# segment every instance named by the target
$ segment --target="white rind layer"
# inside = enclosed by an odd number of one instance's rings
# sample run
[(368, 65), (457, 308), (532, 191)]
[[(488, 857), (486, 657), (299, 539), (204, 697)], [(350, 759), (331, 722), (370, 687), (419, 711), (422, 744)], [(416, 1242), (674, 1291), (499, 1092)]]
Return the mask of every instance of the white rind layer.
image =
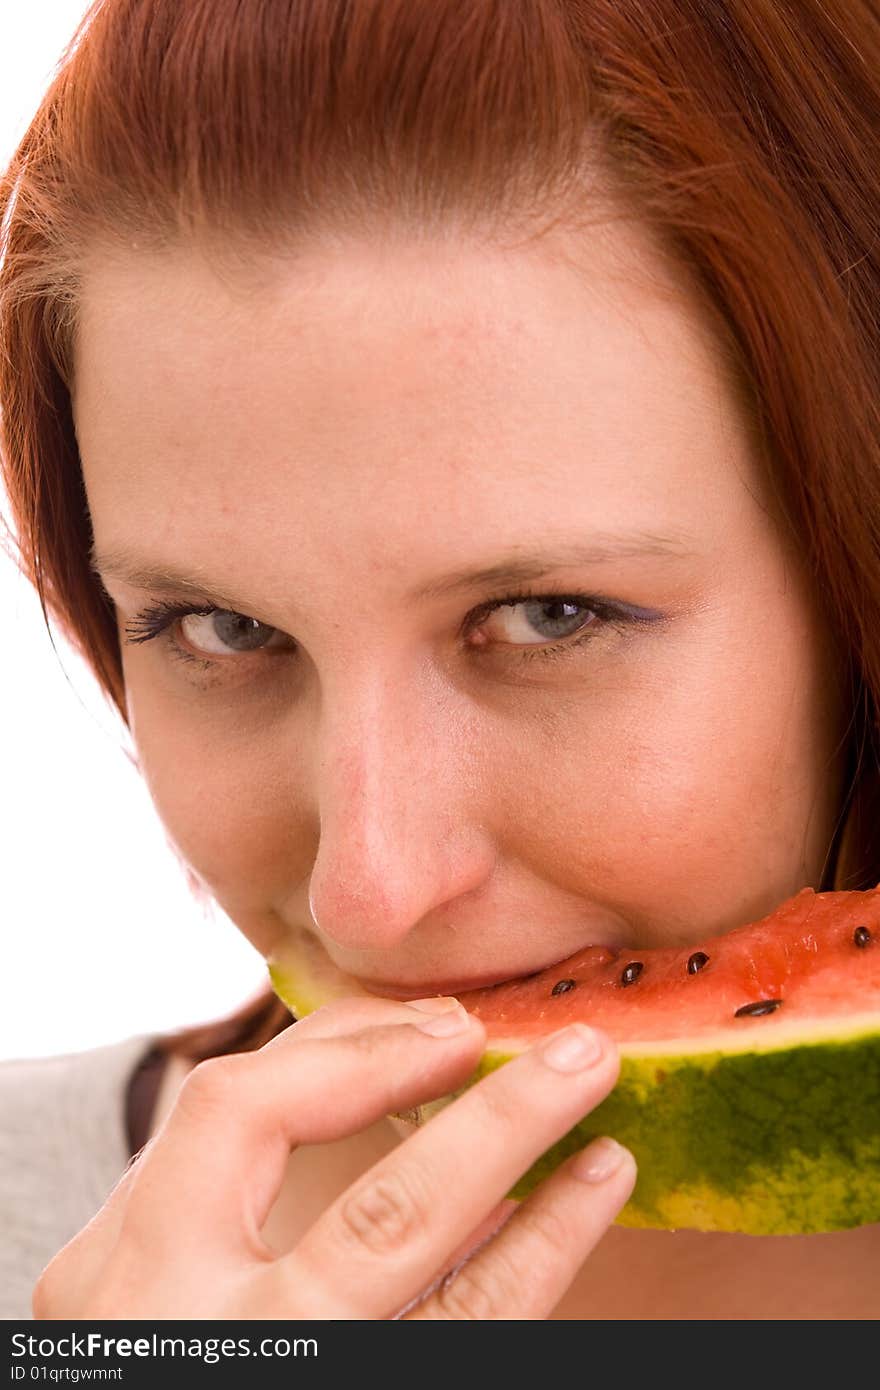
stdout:
[[(825, 1019), (798, 1016), (786, 1020), (776, 1015), (737, 1019), (736, 1024), (713, 1032), (706, 1031), (685, 1038), (672, 1035), (658, 1040), (619, 1042), (621, 1054), (633, 1057), (702, 1055), (722, 1051), (725, 1055), (778, 1051), (795, 1046), (834, 1042), (849, 1042), (880, 1033), (880, 1012), (868, 1014), (853, 1014)], [(500, 1054), (517, 1053), (525, 1050), (542, 1035), (536, 1033), (529, 1038), (497, 1035), (490, 1031), (486, 1051)]]

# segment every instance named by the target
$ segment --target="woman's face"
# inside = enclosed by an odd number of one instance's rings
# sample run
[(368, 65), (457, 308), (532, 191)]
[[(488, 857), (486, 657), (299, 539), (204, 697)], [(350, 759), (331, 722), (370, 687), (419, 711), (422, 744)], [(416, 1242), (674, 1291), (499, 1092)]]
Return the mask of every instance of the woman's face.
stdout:
[[(265, 955), (293, 924), (311, 929), (335, 963), (383, 994), (452, 991), (537, 970), (596, 942), (633, 948), (692, 943), (763, 915), (804, 885), (820, 887), (842, 793), (844, 712), (835, 685), (837, 665), (806, 582), (770, 520), (748, 435), (707, 330), (631, 224), (584, 234), (578, 264), (549, 238), (527, 249), (385, 240), (333, 245), (274, 262), (268, 275), (220, 279), (190, 251), (97, 258), (85, 278), (73, 403), (100, 573), (117, 609), (131, 729), (149, 789), (172, 840), (227, 914)], [(170, 603), (198, 610), (148, 641), (144, 609)]]

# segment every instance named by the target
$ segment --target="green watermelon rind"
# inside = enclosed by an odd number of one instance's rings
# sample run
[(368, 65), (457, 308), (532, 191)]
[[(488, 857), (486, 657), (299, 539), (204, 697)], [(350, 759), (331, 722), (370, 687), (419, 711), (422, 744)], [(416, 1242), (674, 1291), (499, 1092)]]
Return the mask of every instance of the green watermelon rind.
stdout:
[[(757, 1030), (753, 1040), (724, 1038), (724, 1050), (713, 1050), (705, 1039), (679, 1039), (667, 1054), (655, 1044), (620, 1044), (620, 1077), (612, 1093), (536, 1161), (506, 1195), (521, 1201), (571, 1154), (599, 1135), (609, 1134), (632, 1151), (639, 1169), (635, 1190), (616, 1220), (621, 1226), (781, 1235), (827, 1232), (880, 1222), (880, 1017), (811, 1021), (803, 1038), (781, 1030)], [(298, 1018), (351, 991), (325, 981), (308, 983), (307, 971), (296, 980), (282, 960), (268, 962), (273, 989)], [(465, 1084), (448, 1095), (422, 1105), (408, 1117), (422, 1123), (526, 1047), (495, 1041)]]
[[(880, 1221), (880, 1032), (839, 1041), (749, 1052), (644, 1057), (622, 1054), (620, 1078), (613, 1092), (536, 1161), (506, 1195), (521, 1201), (570, 1155), (600, 1135), (610, 1135), (632, 1151), (639, 1168), (635, 1190), (616, 1220), (623, 1226), (771, 1234), (806, 1234), (840, 1230)], [(467, 1083), (449, 1096), (419, 1107), (422, 1123), (482, 1078), (517, 1055), (488, 1050)]]

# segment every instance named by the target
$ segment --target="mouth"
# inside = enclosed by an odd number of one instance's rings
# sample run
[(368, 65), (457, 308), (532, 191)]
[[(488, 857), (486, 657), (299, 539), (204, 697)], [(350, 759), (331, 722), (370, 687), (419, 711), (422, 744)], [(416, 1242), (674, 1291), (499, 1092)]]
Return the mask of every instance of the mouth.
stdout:
[(593, 937), (591, 944), (581, 945), (561, 958), (554, 953), (553, 959), (519, 963), (515, 968), (509, 962), (504, 968), (467, 975), (430, 977), (415, 981), (356, 974), (336, 962), (328, 948), (312, 928), (292, 924), (266, 957), (275, 990), (297, 1016), (310, 1012), (331, 998), (350, 996), (372, 996), (402, 1002), (442, 995), (459, 998), (466, 1009), (478, 1006), (482, 992), (496, 988), (517, 994), (517, 986), (543, 975), (551, 987), (579, 970), (611, 962), (631, 947), (620, 942), (601, 944)]
[(437, 995), (450, 996), (503, 983), (507, 983), (514, 979), (523, 979), (524, 975), (512, 976), (485, 975), (463, 980), (439, 980), (401, 985), (379, 980), (361, 977), (356, 977), (359, 983), (372, 993), (393, 1000), (405, 1001)]
[(555, 960), (514, 973), (486, 973), (466, 978), (440, 979), (424, 982), (404, 984), (360, 976), (354, 977), (363, 988), (376, 995), (403, 1002), (434, 995), (457, 996), (472, 991), (530, 979), (547, 971), (556, 970), (575, 955), (591, 949), (612, 957), (619, 953), (619, 948), (606, 946), (599, 943), (591, 943), (587, 946), (580, 947), (576, 953), (570, 953), (560, 960)]

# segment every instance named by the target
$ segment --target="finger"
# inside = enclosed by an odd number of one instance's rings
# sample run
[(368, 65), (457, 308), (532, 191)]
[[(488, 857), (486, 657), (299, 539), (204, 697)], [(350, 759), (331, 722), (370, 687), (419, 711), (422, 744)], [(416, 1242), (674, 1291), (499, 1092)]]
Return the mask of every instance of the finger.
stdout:
[(517, 1200), (504, 1199), (490, 1212), (465, 1241), (460, 1244), (446, 1262), (442, 1271), (427, 1288), (421, 1291), (394, 1315), (394, 1320), (402, 1320), (411, 1309), (421, 1305), (428, 1296), (441, 1286), (443, 1280), (455, 1272), (506, 1223), (520, 1204)]
[(414, 1023), (385, 1024), (340, 1037), (296, 1039), (295, 1028), (282, 1035), (287, 1045), (221, 1057), (199, 1064), (186, 1079), (163, 1128), (139, 1159), (139, 1173), (123, 1215), (126, 1228), (156, 1248), (167, 1247), (183, 1259), (191, 1245), (194, 1254), (241, 1255), (244, 1251), (263, 1260), (271, 1253), (259, 1233), (280, 1188), (291, 1151), (302, 1143), (324, 1143), (356, 1133), (392, 1111), (442, 1096), (462, 1083), (475, 1066), (486, 1040), (483, 1026), (459, 1008), (453, 1011), (462, 1021), (463, 1031), (453, 1036), (435, 1037), (422, 1030), (437, 1019), (409, 1008)]
[[(294, 1249), (265, 1270), (266, 1306), (278, 1310), (265, 1316), (297, 1315), (299, 1289), (309, 1289), (309, 1316), (336, 1318), (386, 1318), (432, 1281), (456, 1249), (503, 1198), (526, 1169), (606, 1095), (617, 1079), (620, 1059), (613, 1041), (579, 1023), (561, 1032), (483, 1078), (375, 1165), (323, 1212)], [(587, 1050), (576, 1060), (570, 1044), (582, 1042)]]
[[(108, 1254), (117, 1243), (125, 1210), (133, 1184), (140, 1173), (145, 1148), (129, 1164), (103, 1205), (87, 1224), (53, 1257), (60, 1262), (62, 1255), (66, 1272), (76, 1267), (76, 1283), (79, 1288), (104, 1266)], [(340, 1036), (366, 1027), (407, 1021), (411, 1016), (411, 1005), (370, 996), (337, 1000), (307, 1016), (263, 1046), (262, 1052), (281, 1047), (289, 1049), (295, 1030), (296, 1039)], [(459, 1008), (455, 999), (437, 996), (416, 1003), (420, 1012), (428, 1014)], [(148, 1142), (155, 1143), (155, 1135)]]
[(411, 1018), (409, 1010), (414, 1007), (425, 1013), (443, 1012), (461, 1006), (455, 998), (450, 996), (432, 996), (425, 999), (403, 1002), (370, 995), (340, 997), (296, 1021), (292, 1026), (263, 1045), (262, 1051), (281, 1046), (294, 1035), (298, 1038), (334, 1037), (385, 1023), (405, 1022)]
[[(336, 1037), (369, 1026), (406, 1021), (407, 1011), (411, 1007), (426, 1013), (441, 1013), (462, 1007), (455, 997), (438, 995), (407, 1002), (394, 1001), (375, 996), (351, 996), (333, 1001), (301, 1019), (294, 1025), (298, 1037)], [(396, 1118), (412, 1122), (418, 1110), (408, 1108), (400, 1111), (389, 1111)], [(277, 1037), (264, 1046), (272, 1046), (279, 1041)]]
[(565, 1294), (583, 1264), (631, 1194), (636, 1178), (636, 1162), (629, 1151), (606, 1137), (595, 1141), (551, 1174), (505, 1222), (499, 1234), (480, 1242), (477, 1252), (445, 1273), (412, 1310), (406, 1308), (401, 1316), (407, 1319), (530, 1320), (547, 1318)]
[[(51, 1296), (53, 1308), (61, 1308), (69, 1290), (80, 1298), (101, 1274), (118, 1243), (130, 1195), (143, 1173), (145, 1155), (159, 1140), (156, 1134), (129, 1164), (103, 1205), (87, 1224), (58, 1252), (44, 1269), (40, 1290), (41, 1301)], [(284, 1048), (287, 1055), (294, 1039), (340, 1036), (371, 1026), (404, 1022), (412, 1018), (413, 1008), (405, 1003), (369, 996), (340, 999), (308, 1015), (258, 1050), (263, 1053)], [(433, 1013), (461, 1009), (456, 1000), (443, 997), (433, 997), (417, 1002), (417, 1013), (426, 1017)], [(155, 1174), (151, 1178), (151, 1187), (155, 1187)], [(269, 1206), (275, 1198), (273, 1194), (268, 1198)], [(198, 1162), (205, 1163), (204, 1153)], [(271, 1175), (267, 1180), (271, 1188)]]

